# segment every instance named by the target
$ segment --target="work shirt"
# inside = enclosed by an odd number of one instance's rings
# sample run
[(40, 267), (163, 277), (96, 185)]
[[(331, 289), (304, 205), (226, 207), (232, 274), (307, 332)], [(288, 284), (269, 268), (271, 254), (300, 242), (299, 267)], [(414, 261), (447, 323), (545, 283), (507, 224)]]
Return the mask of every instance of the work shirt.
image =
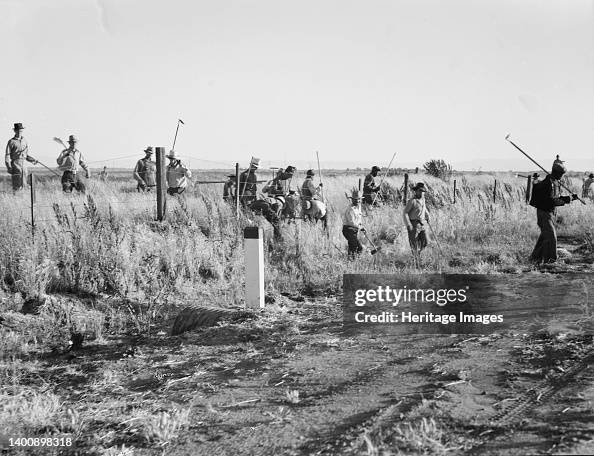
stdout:
[(316, 188), (313, 182), (313, 177), (306, 177), (306, 178), (302, 185), (301, 192), (301, 197), (305, 200), (310, 200), (317, 196), (320, 187)]
[(81, 152), (77, 149), (66, 149), (62, 151), (57, 159), (57, 163), (60, 170), (64, 172), (69, 171), (74, 173), (78, 173), (78, 168), (79, 166), (85, 170), (88, 174), (88, 168), (83, 159)]
[(235, 179), (231, 179), (226, 182), (225, 182), (223, 190), (223, 198), (228, 201), (234, 200), (235, 198), (235, 186), (236, 182)]
[(28, 145), (24, 137), (19, 138), (13, 137), (8, 142), (6, 147), (5, 160), (6, 165), (10, 166), (11, 162), (22, 160), (26, 160), (34, 163), (34, 159), (28, 156)]
[(187, 179), (191, 178), (191, 171), (184, 166), (181, 161), (177, 161), (174, 165), (168, 164), (166, 172), (166, 177), (168, 188), (185, 188), (188, 183)]
[(363, 191), (364, 195), (368, 195), (373, 193), (377, 187), (374, 176), (370, 173), (370, 174), (366, 175), (364, 182)]
[(428, 212), (426, 208), (425, 199), (424, 197), (420, 198), (415, 197), (409, 200), (406, 205), (403, 213), (407, 215), (410, 221), (417, 220), (423, 221), (428, 219)]
[(141, 183), (144, 182), (147, 186), (151, 187), (156, 186), (156, 164), (157, 163), (146, 157), (139, 160), (135, 166), (133, 174), (136, 180)]
[(353, 227), (359, 229), (362, 223), (362, 214), (361, 209), (357, 206), (349, 206), (345, 211), (343, 215), (343, 225)]
[(257, 177), (254, 170), (248, 169), (240, 174), (240, 195), (245, 196), (250, 196), (255, 197), (257, 190)]
[(540, 184), (545, 186), (543, 191), (546, 196), (544, 203), (545, 206), (541, 209), (551, 213), (556, 213), (556, 207), (565, 205), (567, 203), (564, 198), (561, 197), (561, 188), (560, 181), (552, 178), (551, 175), (547, 175)]

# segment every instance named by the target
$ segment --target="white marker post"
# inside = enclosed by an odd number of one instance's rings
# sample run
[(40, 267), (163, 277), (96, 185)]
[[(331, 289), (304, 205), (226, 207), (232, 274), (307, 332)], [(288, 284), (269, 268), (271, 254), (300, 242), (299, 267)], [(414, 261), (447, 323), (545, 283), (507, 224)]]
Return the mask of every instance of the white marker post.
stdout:
[(245, 268), (246, 306), (249, 308), (263, 308), (265, 303), (264, 298), (264, 263), (263, 240), (263, 229), (260, 227), (246, 227), (244, 230)]

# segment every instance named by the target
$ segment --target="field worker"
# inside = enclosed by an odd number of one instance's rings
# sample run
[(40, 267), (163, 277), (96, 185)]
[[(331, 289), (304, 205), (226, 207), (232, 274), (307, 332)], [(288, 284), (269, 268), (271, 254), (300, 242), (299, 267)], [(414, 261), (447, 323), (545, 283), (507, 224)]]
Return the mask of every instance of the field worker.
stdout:
[(560, 156), (558, 155), (556, 155), (556, 159), (554, 160), (553, 165), (558, 164), (564, 165), (564, 161), (560, 160)]
[(99, 173), (99, 176), (100, 180), (104, 182), (107, 181), (108, 177), (107, 166), (104, 166), (103, 170)]
[(22, 135), (22, 131), (24, 128), (21, 123), (15, 123), (13, 129), (14, 133), (14, 137), (8, 141), (6, 148), (5, 159), (6, 168), (11, 177), (13, 191), (17, 191), (22, 189), (26, 182), (27, 173), (26, 164), (27, 161), (37, 165), (37, 162), (34, 158), (28, 155), (28, 146), (26, 140)]
[(83, 193), (86, 191), (85, 185), (80, 177), (79, 167), (85, 170), (87, 179), (90, 178), (90, 172), (83, 159), (81, 152), (76, 148), (77, 140), (74, 135), (70, 135), (68, 142), (70, 147), (62, 151), (57, 159), (57, 163), (60, 169), (63, 173), (61, 181), (63, 190), (64, 192), (71, 193), (73, 189)]
[(153, 148), (149, 146), (144, 150), (145, 154), (144, 158), (138, 160), (133, 171), (133, 176), (137, 183), (137, 192), (141, 191), (145, 192), (156, 186), (156, 162), (152, 161)]
[(167, 192), (170, 195), (182, 194), (185, 190), (187, 186), (189, 177), (191, 179), (191, 171), (183, 165), (179, 157), (175, 151), (172, 149), (167, 157), (170, 160), (166, 171), (166, 179), (168, 187)]
[(588, 198), (589, 194), (590, 187), (594, 181), (594, 174), (590, 173), (588, 179), (584, 180), (583, 187), (582, 198)]
[(287, 196), (290, 189), (290, 183), (295, 172), (296, 168), (292, 166), (287, 166), (287, 169), (279, 168), (275, 176), (262, 191), (268, 194), (274, 196)]
[(424, 184), (420, 182), (413, 186), (414, 196), (407, 203), (403, 211), (403, 219), (408, 232), (409, 242), (415, 259), (418, 259), (421, 252), (427, 245), (427, 238), (424, 226), (424, 222), (429, 221), (429, 216), (424, 195), (427, 191)]
[(361, 200), (361, 193), (357, 190), (352, 190), (351, 205), (345, 211), (343, 215), (343, 228), (342, 233), (348, 243), (348, 255), (351, 260), (363, 250), (362, 246), (358, 238), (359, 229), (364, 232), (365, 230), (362, 226), (362, 213), (359, 205)]
[(314, 170), (310, 169), (306, 171), (306, 178), (303, 183), (301, 189), (301, 195), (303, 211), (309, 209), (310, 204), (307, 204), (313, 199), (317, 199), (321, 193), (321, 191), (323, 184), (321, 183), (316, 187), (313, 181), (315, 175)]
[(234, 174), (228, 174), (228, 180), (224, 183), (223, 192), (223, 197), (224, 201), (231, 203), (235, 203), (235, 199), (236, 175)]
[(531, 182), (533, 186), (535, 184), (539, 181), (539, 174), (537, 173), (533, 173)]
[(240, 174), (240, 199), (242, 205), (247, 206), (256, 200), (257, 188), (257, 177), (256, 173), (259, 168), (260, 159), (256, 158), (252, 158), (249, 168)]
[(363, 201), (367, 204), (377, 204), (373, 202), (376, 200), (377, 202), (377, 197), (375, 197), (375, 193), (379, 192), (380, 188), (375, 182), (375, 178), (377, 176), (381, 169), (379, 166), (373, 166), (370, 173), (366, 175), (363, 186)]
[(557, 239), (555, 225), (556, 207), (565, 205), (578, 198), (576, 194), (569, 196), (560, 196), (561, 191), (560, 180), (566, 172), (566, 167), (561, 163), (555, 161), (552, 168), (552, 172), (533, 188), (532, 196), (530, 204), (537, 208), (537, 223), (541, 232), (530, 258), (534, 262), (539, 263), (543, 262), (548, 263), (557, 261)]

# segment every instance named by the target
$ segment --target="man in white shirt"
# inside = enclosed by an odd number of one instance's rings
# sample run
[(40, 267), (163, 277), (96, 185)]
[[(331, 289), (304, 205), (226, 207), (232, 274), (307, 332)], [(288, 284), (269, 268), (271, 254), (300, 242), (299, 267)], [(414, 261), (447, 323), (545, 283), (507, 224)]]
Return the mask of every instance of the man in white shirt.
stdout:
[(426, 191), (424, 183), (418, 183), (413, 187), (414, 197), (409, 200), (406, 205), (403, 212), (403, 218), (408, 232), (409, 242), (416, 261), (421, 252), (427, 245), (427, 240), (424, 223), (429, 221), (429, 214), (427, 210), (424, 195)]
[(183, 193), (187, 186), (189, 177), (191, 179), (191, 171), (183, 165), (180, 159), (173, 149), (167, 157), (170, 159), (166, 172), (166, 177), (168, 188), (167, 193), (170, 195), (174, 195)]
[(22, 135), (23, 125), (20, 123), (15, 123), (13, 130), (15, 134), (7, 143), (5, 155), (5, 162), (8, 173), (12, 175), (11, 176), (13, 191), (21, 190), (26, 184), (27, 173), (26, 162), (37, 163), (35, 159), (28, 154), (28, 146), (26, 140)]
[(78, 142), (74, 135), (70, 135), (68, 140), (69, 148), (62, 151), (57, 159), (57, 163), (60, 169), (63, 173), (61, 181), (63, 190), (64, 192), (71, 193), (74, 188), (79, 192), (84, 193), (86, 189), (84, 184), (80, 177), (79, 166), (86, 171), (86, 179), (90, 178), (90, 172), (82, 157), (81, 152), (75, 147)]
[(360, 206), (361, 196), (360, 191), (354, 190), (351, 197), (351, 205), (346, 210), (343, 215), (343, 228), (342, 232), (348, 243), (348, 254), (350, 259), (352, 259), (362, 251), (362, 246), (358, 238), (358, 234), (359, 230), (364, 231), (366, 230), (362, 227), (362, 215)]

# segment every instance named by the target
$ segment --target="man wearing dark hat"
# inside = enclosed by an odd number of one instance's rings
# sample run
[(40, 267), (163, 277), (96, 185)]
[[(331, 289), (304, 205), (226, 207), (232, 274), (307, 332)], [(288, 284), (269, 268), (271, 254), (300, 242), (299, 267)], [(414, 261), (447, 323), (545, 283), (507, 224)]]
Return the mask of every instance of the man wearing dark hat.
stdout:
[(370, 173), (365, 177), (363, 188), (363, 201), (367, 204), (377, 204), (377, 198), (375, 195), (375, 193), (379, 192), (380, 188), (375, 182), (375, 178), (378, 174), (381, 168), (377, 166), (373, 166)]
[(285, 169), (279, 168), (275, 176), (262, 191), (270, 195), (275, 196), (287, 196), (290, 190), (290, 183), (295, 172), (296, 168), (292, 166), (287, 166)]
[(588, 178), (584, 180), (583, 187), (583, 191), (582, 198), (584, 199), (588, 198), (589, 194), (590, 187), (594, 181), (594, 174), (590, 173)]
[(11, 174), (12, 185), (13, 191), (17, 191), (23, 188), (26, 182), (27, 172), (26, 165), (26, 161), (36, 164), (37, 162), (34, 158), (28, 155), (28, 146), (26, 140), (22, 135), (23, 125), (20, 123), (15, 123), (13, 130), (15, 134), (13, 138), (9, 140), (6, 147), (5, 162), (8, 173)]
[(239, 186), (241, 204), (244, 206), (248, 206), (257, 199), (257, 177), (256, 172), (259, 168), (260, 159), (252, 157), (249, 168), (240, 174), (240, 182)]
[(426, 190), (424, 183), (419, 182), (411, 189), (415, 192), (413, 197), (407, 203), (403, 211), (403, 217), (408, 234), (409, 241), (415, 260), (419, 259), (421, 251), (427, 246), (427, 238), (425, 230), (424, 223), (429, 221), (429, 214), (427, 210), (424, 194)]
[(90, 172), (83, 159), (82, 155), (79, 150), (75, 147), (78, 142), (74, 135), (70, 135), (68, 140), (69, 148), (62, 151), (57, 159), (57, 163), (60, 169), (63, 173), (61, 180), (63, 191), (68, 193), (72, 192), (73, 188), (80, 192), (84, 193), (86, 191), (86, 187), (80, 177), (79, 167), (85, 170), (87, 179), (90, 178)]
[(572, 200), (578, 199), (578, 195), (566, 196), (561, 196), (561, 190), (560, 181), (566, 172), (566, 166), (557, 159), (552, 166), (552, 172), (548, 175), (539, 183), (533, 187), (532, 197), (530, 204), (537, 208), (537, 223), (541, 232), (530, 258), (535, 263), (550, 263), (557, 261), (557, 239), (555, 226), (556, 212), (556, 207), (571, 203)]
[(359, 191), (355, 189), (352, 193), (351, 200), (351, 205), (345, 211), (343, 215), (343, 226), (342, 235), (346, 238), (348, 245), (348, 255), (351, 260), (363, 250), (362, 245), (358, 238), (358, 234), (359, 230), (364, 231), (362, 227), (362, 214), (359, 205), (361, 199), (361, 195)]
[(149, 191), (156, 186), (156, 162), (152, 161), (153, 148), (149, 146), (144, 151), (146, 156), (137, 162), (133, 172), (133, 176), (137, 181), (137, 191)]
[(313, 170), (311, 169), (306, 171), (306, 178), (302, 184), (301, 193), (302, 204), (303, 210), (307, 210), (310, 204), (312, 199), (317, 199), (320, 194), (323, 184), (321, 183), (316, 187), (313, 182), (313, 178), (315, 174)]
[(234, 204), (236, 196), (235, 194), (236, 184), (236, 174), (228, 174), (228, 179), (225, 183), (223, 189), (223, 198), (226, 202)]

